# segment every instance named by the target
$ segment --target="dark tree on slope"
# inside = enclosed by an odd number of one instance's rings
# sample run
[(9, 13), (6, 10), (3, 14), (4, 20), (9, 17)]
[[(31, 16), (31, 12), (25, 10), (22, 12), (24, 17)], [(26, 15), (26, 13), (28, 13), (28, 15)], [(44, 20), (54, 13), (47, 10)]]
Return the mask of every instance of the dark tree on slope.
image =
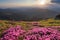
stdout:
[(55, 19), (60, 20), (60, 14), (56, 16)]

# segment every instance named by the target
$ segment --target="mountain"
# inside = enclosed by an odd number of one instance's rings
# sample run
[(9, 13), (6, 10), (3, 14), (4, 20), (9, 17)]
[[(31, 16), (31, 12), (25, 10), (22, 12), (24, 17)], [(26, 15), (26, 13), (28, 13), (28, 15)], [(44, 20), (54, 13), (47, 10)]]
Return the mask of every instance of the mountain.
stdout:
[(10, 8), (6, 9), (0, 9), (0, 19), (5, 20), (39, 20), (49, 18), (55, 18), (56, 15), (60, 14), (60, 13), (50, 10), (46, 9), (34, 8), (21, 8), (17, 9), (19, 8), (15, 9), (11, 9)]

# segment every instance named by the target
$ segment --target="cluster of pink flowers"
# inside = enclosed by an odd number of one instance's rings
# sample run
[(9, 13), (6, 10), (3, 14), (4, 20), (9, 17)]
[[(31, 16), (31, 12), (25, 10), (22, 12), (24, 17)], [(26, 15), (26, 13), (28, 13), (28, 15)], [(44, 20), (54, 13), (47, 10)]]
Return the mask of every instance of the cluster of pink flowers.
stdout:
[(12, 27), (5, 31), (2, 36), (1, 39), (2, 40), (18, 40), (21, 35), (23, 39), (21, 40), (60, 40), (60, 31), (50, 28), (42, 27), (35, 27), (27, 31), (24, 30), (19, 26), (15, 27)]
[(24, 34), (25, 33), (25, 29), (24, 31), (20, 26), (15, 26), (17, 27), (12, 27), (5, 31), (4, 32), (1, 36), (2, 37), (1, 40), (18, 40), (18, 37)]
[(43, 28), (37, 27), (39, 28), (33, 28), (33, 29), (28, 31), (24, 36), (23, 40), (60, 40), (60, 32), (54, 29), (50, 28)]

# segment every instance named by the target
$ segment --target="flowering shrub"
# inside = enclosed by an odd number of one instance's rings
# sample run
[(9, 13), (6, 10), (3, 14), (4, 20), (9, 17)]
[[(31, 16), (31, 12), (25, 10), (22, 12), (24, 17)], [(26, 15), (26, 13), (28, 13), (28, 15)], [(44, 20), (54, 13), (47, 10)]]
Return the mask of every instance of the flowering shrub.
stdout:
[(23, 40), (60, 40), (60, 32), (56, 30), (49, 28), (41, 28), (37, 27), (39, 28), (33, 28), (33, 29), (28, 31), (24, 36)]
[[(56, 40), (60, 40), (60, 31), (50, 28), (42, 27), (35, 27), (27, 31), (24, 30), (19, 26), (15, 27), (12, 27), (7, 30), (2, 34), (1, 39), (2, 40)], [(19, 37), (22, 37), (22, 39), (21, 38), (19, 39)]]
[(26, 31), (25, 30), (21, 30), (23, 29), (19, 26), (15, 27), (12, 27), (5, 31), (2, 36), (1, 40), (18, 40), (18, 37), (22, 35), (24, 35), (22, 34)]

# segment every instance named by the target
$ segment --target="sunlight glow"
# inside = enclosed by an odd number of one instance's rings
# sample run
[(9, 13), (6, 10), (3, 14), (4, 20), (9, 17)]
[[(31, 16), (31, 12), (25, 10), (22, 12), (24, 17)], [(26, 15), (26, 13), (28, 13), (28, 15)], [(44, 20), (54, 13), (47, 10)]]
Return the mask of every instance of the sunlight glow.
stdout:
[(51, 3), (51, 0), (38, 0), (38, 4), (43, 5), (45, 5)]

